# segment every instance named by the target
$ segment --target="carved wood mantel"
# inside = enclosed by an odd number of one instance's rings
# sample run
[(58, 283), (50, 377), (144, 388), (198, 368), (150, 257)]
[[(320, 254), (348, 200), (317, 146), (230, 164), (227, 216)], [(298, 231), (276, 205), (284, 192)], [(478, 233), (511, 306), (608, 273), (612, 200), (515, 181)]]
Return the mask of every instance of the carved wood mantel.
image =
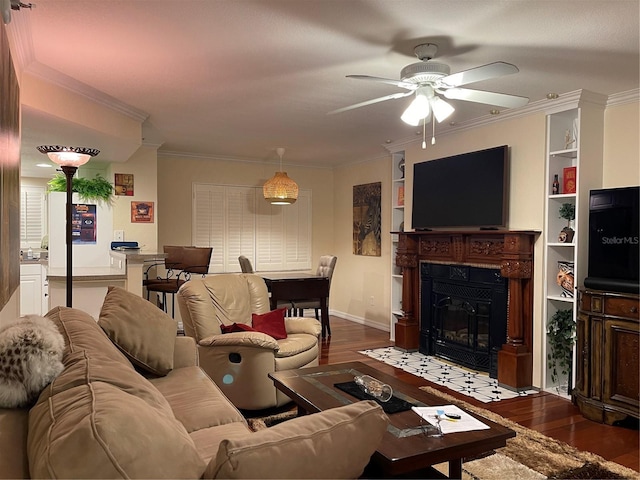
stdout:
[(395, 264), (403, 269), (403, 292), (402, 296), (403, 314), (395, 326), (396, 347), (406, 350), (417, 350), (419, 345), (420, 279), (420, 261), (450, 264), (458, 264), (492, 268), (499, 267), (503, 277), (508, 278), (509, 291), (507, 340), (498, 354), (498, 382), (518, 390), (532, 386), (533, 291), (533, 254), (535, 238), (538, 233), (533, 231), (518, 231), (489, 230), (485, 231), (456, 231), (398, 232), (399, 240)]

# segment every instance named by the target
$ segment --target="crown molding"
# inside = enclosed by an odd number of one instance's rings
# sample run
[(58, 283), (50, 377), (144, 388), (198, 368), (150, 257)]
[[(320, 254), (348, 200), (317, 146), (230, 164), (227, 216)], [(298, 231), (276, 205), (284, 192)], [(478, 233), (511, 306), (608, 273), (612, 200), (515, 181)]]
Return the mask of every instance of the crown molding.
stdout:
[(609, 107), (631, 103), (635, 103), (640, 101), (640, 87), (639, 89), (635, 89), (610, 95), (608, 98), (606, 106)]

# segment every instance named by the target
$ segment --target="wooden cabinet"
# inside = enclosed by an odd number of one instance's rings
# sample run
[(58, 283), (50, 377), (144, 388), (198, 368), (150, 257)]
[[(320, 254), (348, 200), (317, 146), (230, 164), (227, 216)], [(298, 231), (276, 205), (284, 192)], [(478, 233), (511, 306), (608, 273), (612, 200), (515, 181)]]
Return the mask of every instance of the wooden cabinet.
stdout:
[(576, 387), (572, 393), (573, 400), (585, 417), (602, 423), (613, 424), (628, 417), (639, 418), (640, 391), (639, 378), (640, 327), (639, 314), (640, 299), (638, 295), (582, 289), (579, 293), (579, 309), (577, 323)]

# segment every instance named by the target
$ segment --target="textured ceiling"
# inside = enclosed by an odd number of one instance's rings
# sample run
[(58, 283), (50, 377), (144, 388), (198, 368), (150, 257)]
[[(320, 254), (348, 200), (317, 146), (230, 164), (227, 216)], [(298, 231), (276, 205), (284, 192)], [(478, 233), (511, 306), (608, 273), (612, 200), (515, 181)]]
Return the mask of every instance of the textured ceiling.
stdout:
[[(351, 73), (398, 79), (402, 67), (415, 61), (413, 46), (427, 42), (439, 44), (438, 61), (448, 64), (453, 73), (499, 60), (519, 66), (517, 74), (473, 84), (467, 87), (530, 97), (530, 102), (542, 101), (548, 92), (566, 93), (581, 89), (608, 95), (639, 89), (639, 0), (579, 1), (506, 0), (502, 1), (417, 0), (42, 0), (31, 10), (14, 11), (9, 30), (26, 50), (24, 70), (42, 73), (54, 69), (147, 115), (147, 127), (160, 137), (162, 151), (277, 163), (276, 147), (286, 147), (285, 163), (327, 167), (386, 155), (384, 144), (415, 136), (415, 130), (398, 119), (412, 97), (388, 101), (328, 117), (330, 110), (403, 90), (393, 86), (344, 78)], [(450, 119), (459, 125), (488, 115), (491, 106), (453, 100), (456, 111)], [(49, 120), (29, 111), (25, 113), (25, 156)], [(437, 127), (442, 132), (453, 127), (443, 124)]]

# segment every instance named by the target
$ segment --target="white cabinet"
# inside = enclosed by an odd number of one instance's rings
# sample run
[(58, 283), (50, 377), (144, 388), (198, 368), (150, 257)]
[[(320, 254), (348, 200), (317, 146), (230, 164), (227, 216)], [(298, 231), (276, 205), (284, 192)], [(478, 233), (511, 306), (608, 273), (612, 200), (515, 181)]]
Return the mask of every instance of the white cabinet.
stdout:
[(20, 315), (45, 315), (48, 311), (48, 284), (44, 267), (38, 263), (20, 264)]
[[(582, 285), (587, 274), (589, 191), (602, 186), (603, 125), (605, 97), (580, 90), (547, 113), (547, 125), (545, 209), (544, 254), (544, 303), (543, 307), (544, 331), (544, 389), (556, 394), (567, 395), (571, 392), (559, 388), (564, 385), (570, 388), (574, 385), (575, 369), (564, 375), (560, 373), (552, 379), (549, 356), (551, 351), (547, 330), (550, 321), (556, 312), (567, 309), (575, 322), (577, 313), (577, 288)], [(561, 217), (561, 210), (575, 210), (575, 220), (570, 222), (574, 238), (562, 234), (563, 228), (569, 226), (569, 220)], [(554, 189), (554, 179), (557, 175), (560, 188)], [(575, 365), (575, 350), (573, 356)]]
[[(405, 185), (404, 172), (404, 152), (392, 153), (391, 177), (392, 181), (391, 196), (391, 232), (397, 232), (403, 230), (404, 222), (404, 189)], [(398, 233), (391, 233), (391, 295), (390, 304), (391, 308), (390, 315), (390, 339), (395, 342), (395, 325), (400, 317), (402, 317), (402, 272), (400, 267), (397, 267), (395, 262), (398, 243)]]

